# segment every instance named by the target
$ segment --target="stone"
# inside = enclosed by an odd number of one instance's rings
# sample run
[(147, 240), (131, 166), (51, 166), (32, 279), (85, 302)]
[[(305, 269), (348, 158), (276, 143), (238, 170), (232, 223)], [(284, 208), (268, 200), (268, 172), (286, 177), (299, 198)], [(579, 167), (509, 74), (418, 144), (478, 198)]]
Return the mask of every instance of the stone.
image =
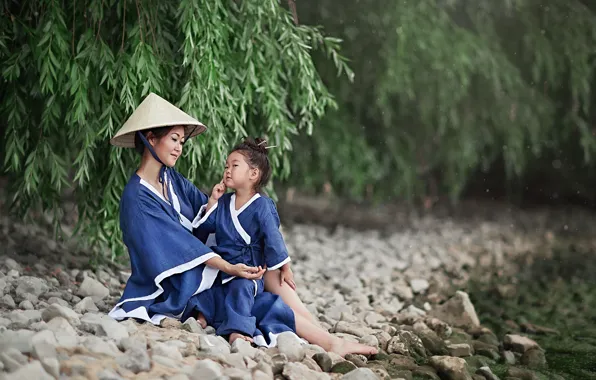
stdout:
[(57, 341), (58, 346), (69, 347), (73, 347), (77, 345), (78, 339), (78, 335), (77, 333), (67, 320), (62, 317), (56, 317), (46, 324), (47, 329), (53, 332)]
[(440, 338), (445, 339), (449, 339), (453, 332), (452, 328), (446, 323), (436, 318), (431, 317), (425, 320), (426, 325), (434, 331)]
[(123, 378), (114, 372), (108, 369), (102, 369), (97, 375), (98, 380), (124, 380), (124, 378)]
[(56, 345), (44, 340), (40, 340), (32, 343), (32, 351), (31, 353), (33, 358), (36, 359), (57, 358)]
[(79, 322), (79, 318), (76, 312), (72, 310), (68, 307), (63, 306), (57, 303), (52, 304), (41, 313), (41, 318), (46, 322), (52, 321), (51, 320), (56, 317), (61, 317), (65, 319), (72, 325), (76, 326)]
[(509, 367), (506, 373), (506, 376), (514, 378), (522, 379), (523, 380), (539, 380), (539, 378), (533, 371), (516, 367)]
[(369, 333), (366, 328), (360, 327), (352, 323), (340, 321), (334, 326), (334, 331), (337, 333), (343, 333), (353, 335), (357, 337), (362, 337), (368, 335)]
[[(378, 347), (386, 351), (387, 349), (388, 343), (389, 341), (392, 337), (392, 335), (385, 331), (381, 331), (376, 333), (375, 336), (377, 338), (378, 344), (377, 348)], [(388, 326), (390, 327), (394, 330), (396, 329), (392, 326)], [(397, 332), (395, 331), (392, 333), (394, 334)]]
[(22, 330), (7, 330), (0, 334), (0, 353), (10, 348), (14, 348), (24, 354), (30, 353), (32, 348), (32, 338), (35, 334), (35, 332), (21, 329)]
[(197, 362), (193, 368), (192, 375), (189, 377), (194, 380), (215, 380), (220, 378), (223, 374), (223, 367), (219, 364), (213, 361), (208, 359), (204, 359)]
[(379, 342), (378, 338), (374, 335), (366, 335), (358, 339), (359, 343), (361, 343), (372, 347), (379, 348)]
[(35, 360), (19, 368), (19, 369), (5, 377), (6, 380), (21, 380), (25, 379), (46, 380), (54, 380), (54, 377), (47, 373), (39, 361)]
[[(51, 296), (53, 297), (48, 298), (47, 302), (49, 305), (56, 304), (56, 303), (62, 306), (69, 307), (69, 303), (65, 300), (55, 296)], [(47, 294), (46, 295), (47, 297)]]
[(14, 348), (10, 348), (0, 353), (0, 360), (3, 364), (5, 369), (9, 372), (13, 372), (17, 370), (23, 366), (23, 365), (27, 364), (28, 360), (27, 356), (23, 355), (20, 351)]
[(290, 332), (284, 332), (279, 334), (277, 338), (277, 347), (280, 353), (285, 354), (289, 361), (298, 362), (302, 361), (305, 355), (304, 349), (302, 343), (299, 339), (294, 333)]
[(37, 310), (14, 310), (5, 316), (12, 322), (11, 327), (12, 329), (27, 328), (32, 324), (41, 321), (41, 313)]
[(115, 357), (122, 355), (113, 341), (106, 341), (98, 337), (92, 336), (87, 336), (81, 339), (81, 344), (90, 351), (97, 354), (108, 355), (106, 356)]
[(417, 335), (410, 331), (401, 330), (397, 333), (388, 343), (387, 353), (395, 353), (405, 355), (411, 355), (423, 357), (426, 357), (426, 350), (422, 341)]
[(245, 369), (233, 368), (224, 368), (223, 375), (224, 379), (237, 380), (252, 380), (252, 374)]
[(284, 367), (282, 373), (284, 377), (288, 380), (330, 380), (330, 376), (325, 373), (313, 371), (303, 364), (292, 362), (288, 362)]
[(545, 354), (541, 349), (537, 348), (531, 348), (524, 352), (521, 358), (520, 362), (529, 368), (534, 369), (539, 369), (546, 368), (547, 364)]
[(318, 353), (316, 354), (312, 357), (318, 365), (322, 370), (324, 372), (330, 372), (333, 365), (333, 364), (332, 360), (328, 353), (324, 352), (326, 353)]
[(533, 340), (527, 337), (519, 335), (511, 334), (507, 334), (509, 335), (505, 335), (503, 342), (506, 349), (510, 349), (515, 352), (521, 353), (522, 354), (527, 351), (533, 348), (540, 348), (538, 344)]
[(515, 365), (516, 363), (516, 359), (515, 354), (511, 351), (506, 350), (502, 352), (503, 361), (506, 363), (510, 365)]
[(471, 356), (473, 353), (472, 349), (470, 345), (465, 343), (461, 343), (459, 344), (452, 344), (447, 346), (450, 356), (458, 357), (462, 357)]
[(468, 294), (462, 291), (457, 291), (455, 295), (443, 304), (438, 306), (430, 312), (431, 315), (453, 326), (465, 328), (468, 327), (476, 327), (481, 325), (474, 307), (469, 298)]
[(156, 343), (152, 345), (151, 350), (152, 355), (156, 355), (166, 357), (175, 361), (183, 361), (183, 356), (177, 348), (169, 346), (163, 343)]
[(148, 371), (151, 369), (151, 362), (148, 354), (146, 350), (139, 349), (139, 348), (134, 347), (129, 350), (123, 355), (119, 356), (116, 360), (119, 365), (135, 374)]
[(448, 352), (444, 341), (431, 329), (422, 321), (419, 321), (414, 323), (413, 327), (414, 331), (422, 341), (425, 348), (433, 355), (446, 355)]
[(79, 301), (74, 307), (74, 311), (75, 311), (80, 314), (85, 314), (89, 312), (98, 312), (99, 310), (91, 297), (85, 297)]
[(485, 379), (488, 380), (500, 380), (499, 377), (494, 374), (488, 366), (483, 366), (485, 367), (481, 367), (475, 372), (480, 375)]
[(0, 299), (0, 305), (9, 309), (13, 309), (16, 308), (16, 304), (12, 296), (8, 294), (4, 294)]
[(414, 294), (424, 293), (429, 287), (430, 286), (427, 280), (423, 279), (412, 279), (410, 282), (410, 286)]
[(127, 337), (120, 340), (118, 345), (123, 351), (127, 351), (132, 348), (135, 347), (141, 350), (147, 350), (147, 338), (143, 335), (137, 334), (139, 335), (131, 336)]
[(42, 366), (46, 371), (49, 374), (54, 378), (56, 379), (60, 377), (60, 364), (57, 358), (42, 358), (44, 359), (40, 359)]
[(414, 359), (408, 356), (393, 354), (390, 357), (390, 365), (396, 369), (403, 370), (413, 370), (418, 366)]
[(355, 364), (349, 361), (345, 361), (338, 363), (333, 366), (330, 372), (335, 373), (345, 374), (356, 369), (357, 367)]
[(205, 330), (203, 329), (195, 318), (188, 318), (182, 325), (182, 329), (188, 331), (192, 333), (201, 334), (205, 334)]
[(366, 367), (367, 362), (367, 358), (366, 357), (362, 355), (352, 354), (347, 354), (345, 357), (346, 360), (351, 362), (357, 366), (358, 367)]
[(241, 339), (237, 339), (232, 343), (231, 348), (231, 352), (234, 353), (239, 353), (243, 355), (243, 356), (247, 356), (251, 358), (253, 358), (257, 355), (258, 349), (255, 348), (251, 346), (251, 343), (245, 340)]
[(98, 281), (88, 276), (85, 277), (78, 290), (76, 294), (83, 297), (91, 297), (94, 302), (97, 302), (109, 296), (109, 290), (102, 284)]
[[(413, 378), (416, 379), (438, 380), (442, 380), (437, 374), (434, 368), (433, 368), (429, 366), (419, 366), (412, 371)], [(448, 380), (447, 376), (444, 380)]]
[(310, 370), (318, 372), (322, 372), (322, 370), (321, 368), (313, 358), (307, 356), (307, 357), (304, 358), (301, 363), (308, 367)]
[(18, 307), (20, 308), (18, 309), (29, 310), (34, 310), (34, 306), (31, 301), (27, 300), (25, 300), (21, 302)]
[(201, 335), (199, 338), (199, 349), (204, 352), (214, 354), (230, 354), (230, 346), (223, 338), (219, 336), (215, 336)]
[(106, 315), (87, 313), (80, 320), (80, 328), (85, 331), (92, 333), (98, 336), (106, 336), (111, 339), (118, 341), (129, 336), (126, 326), (122, 325), (110, 317)]
[(175, 368), (179, 367), (180, 363), (173, 359), (169, 357), (164, 356), (155, 354), (152, 354), (151, 358), (154, 362), (169, 368)]
[(371, 369), (367, 368), (358, 368), (341, 377), (341, 380), (378, 380), (379, 378)]
[(288, 357), (284, 354), (282, 353), (274, 355), (271, 359), (272, 363), (271, 362), (272, 371), (274, 375), (277, 375), (282, 373), (283, 369), (288, 362)]
[(29, 299), (30, 295), (35, 297), (35, 299), (41, 295), (49, 290), (49, 286), (48, 286), (46, 281), (40, 278), (28, 276), (20, 276), (16, 281), (16, 288), (15, 293), (18, 298), (25, 299)]
[(430, 365), (437, 370), (437, 372), (441, 378), (452, 380), (473, 380), (468, 370), (466, 361), (464, 359), (446, 356), (432, 356), (429, 361)]

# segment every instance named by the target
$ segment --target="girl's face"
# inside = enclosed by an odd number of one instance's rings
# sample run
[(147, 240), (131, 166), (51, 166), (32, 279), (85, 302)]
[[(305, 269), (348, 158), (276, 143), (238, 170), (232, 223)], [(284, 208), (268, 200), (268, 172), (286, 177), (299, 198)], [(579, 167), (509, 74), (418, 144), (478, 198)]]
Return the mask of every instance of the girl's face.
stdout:
[(183, 143), (184, 143), (185, 129), (181, 126), (177, 126), (170, 129), (170, 131), (159, 139), (154, 136), (149, 136), (148, 140), (153, 147), (157, 155), (166, 166), (173, 167), (182, 153)]
[(227, 159), (223, 178), (225, 186), (234, 190), (238, 190), (239, 188), (246, 189), (252, 188), (258, 179), (259, 172), (257, 168), (251, 168), (247, 162), (245, 156), (238, 151), (234, 151), (229, 155)]

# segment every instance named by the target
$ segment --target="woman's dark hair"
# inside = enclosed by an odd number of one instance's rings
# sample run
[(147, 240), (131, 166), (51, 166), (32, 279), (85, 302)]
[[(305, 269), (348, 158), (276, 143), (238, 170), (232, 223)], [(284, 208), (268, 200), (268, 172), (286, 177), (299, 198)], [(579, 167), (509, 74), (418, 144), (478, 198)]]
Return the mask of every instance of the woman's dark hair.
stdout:
[[(141, 132), (146, 138), (150, 132), (158, 139), (162, 138), (162, 137), (166, 136), (173, 127), (174, 126), (167, 126), (163, 127), (159, 127), (142, 131)], [(145, 147), (144, 143), (136, 133), (135, 134), (134, 143), (136, 152), (143, 156)]]
[(250, 138), (246, 138), (243, 142), (234, 147), (231, 152), (237, 151), (246, 157), (247, 162), (250, 167), (259, 169), (261, 174), (259, 179), (255, 185), (255, 191), (260, 192), (262, 188), (267, 184), (271, 175), (271, 168), (268, 156), (268, 152), (266, 142), (266, 140), (259, 138), (254, 139)]

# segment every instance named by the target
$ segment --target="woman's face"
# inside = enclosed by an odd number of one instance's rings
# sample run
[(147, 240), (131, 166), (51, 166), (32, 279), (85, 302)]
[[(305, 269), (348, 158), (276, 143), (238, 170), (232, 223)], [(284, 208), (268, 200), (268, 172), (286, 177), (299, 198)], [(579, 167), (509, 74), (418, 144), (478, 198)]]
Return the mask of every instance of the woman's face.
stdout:
[(173, 167), (182, 153), (182, 149), (184, 141), (185, 131), (184, 127), (180, 126), (177, 126), (170, 129), (168, 133), (160, 138), (150, 137), (149, 141), (153, 147), (157, 155), (166, 166)]

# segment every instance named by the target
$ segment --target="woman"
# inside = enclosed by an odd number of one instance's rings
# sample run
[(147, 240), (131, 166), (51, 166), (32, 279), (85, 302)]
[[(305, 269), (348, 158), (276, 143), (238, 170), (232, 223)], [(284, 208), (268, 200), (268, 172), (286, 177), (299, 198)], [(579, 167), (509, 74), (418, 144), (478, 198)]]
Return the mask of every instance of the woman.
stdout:
[(268, 346), (275, 346), (275, 337), (279, 332), (295, 330), (299, 336), (330, 351), (343, 355), (350, 353), (375, 354), (375, 348), (339, 339), (320, 327), (293, 290), (286, 284), (279, 284), (279, 274), (241, 264), (231, 265), (201, 242), (206, 240), (206, 236), (193, 236), (192, 224), (199, 216), (208, 198), (186, 179), (172, 169), (182, 152), (183, 142), (207, 130), (204, 125), (157, 95), (151, 93), (139, 106), (110, 142), (118, 147), (134, 147), (142, 155), (141, 164), (125, 188), (120, 205), (120, 222), (125, 243), (129, 251), (132, 272), (121, 299), (108, 315), (119, 320), (131, 317), (158, 324), (166, 317), (181, 318), (188, 305), (199, 308), (196, 295), (217, 285), (218, 271), (249, 279), (264, 277), (266, 292), (261, 293), (255, 301), (255, 318)]

